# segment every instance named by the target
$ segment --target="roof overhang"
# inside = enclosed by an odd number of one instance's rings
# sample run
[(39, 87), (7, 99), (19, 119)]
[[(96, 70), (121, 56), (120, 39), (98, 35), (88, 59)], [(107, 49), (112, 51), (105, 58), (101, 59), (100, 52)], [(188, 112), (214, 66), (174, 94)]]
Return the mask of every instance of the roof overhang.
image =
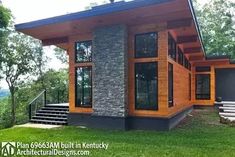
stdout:
[(187, 56), (193, 60), (191, 61), (205, 59), (205, 53), (199, 28), (191, 0), (133, 0), (135, 1), (125, 2), (123, 1), (94, 7), (90, 10), (69, 14), (50, 18), (16, 25), (16, 30), (41, 40), (44, 45), (56, 45), (65, 49), (68, 47), (69, 36), (75, 35), (83, 35), (92, 32), (95, 28), (109, 25), (120, 24), (125, 24), (129, 26), (133, 26), (145, 24), (150, 24), (167, 23), (167, 29), (173, 33), (181, 47)]

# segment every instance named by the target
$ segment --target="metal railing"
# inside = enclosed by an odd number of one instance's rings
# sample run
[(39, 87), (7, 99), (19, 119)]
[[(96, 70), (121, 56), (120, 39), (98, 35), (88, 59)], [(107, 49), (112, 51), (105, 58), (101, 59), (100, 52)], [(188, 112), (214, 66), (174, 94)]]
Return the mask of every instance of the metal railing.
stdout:
[(29, 103), (29, 119), (31, 119), (36, 114), (38, 110), (45, 106), (47, 101), (46, 96), (46, 90), (43, 90), (42, 92)]

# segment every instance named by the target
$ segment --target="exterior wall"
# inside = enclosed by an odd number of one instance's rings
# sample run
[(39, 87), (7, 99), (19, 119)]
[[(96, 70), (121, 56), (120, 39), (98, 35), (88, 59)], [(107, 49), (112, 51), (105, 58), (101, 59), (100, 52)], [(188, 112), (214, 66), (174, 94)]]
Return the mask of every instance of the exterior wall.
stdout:
[[(208, 63), (206, 62), (202, 64), (194, 64), (192, 82), (192, 103), (195, 105), (209, 106), (213, 106), (215, 102), (216, 96), (216, 78), (215, 71), (216, 69), (225, 68), (235, 68), (235, 66), (234, 64), (230, 64), (227, 62), (221, 62), (217, 61), (219, 62)], [(196, 79), (195, 78), (196, 74), (210, 74), (210, 85), (211, 99), (209, 100), (196, 100), (195, 95), (196, 87), (195, 83)], [(198, 66), (209, 66), (211, 67), (211, 71), (209, 72), (195, 72), (195, 67)]]
[(94, 31), (93, 44), (93, 61), (94, 65), (93, 72), (93, 107), (94, 113), (92, 114), (97, 116), (101, 116), (126, 117), (127, 103), (127, 98), (128, 92), (127, 94), (128, 81), (127, 83), (128, 78), (127, 73), (128, 69), (127, 60), (128, 59), (127, 52), (127, 31), (126, 26), (122, 25), (117, 25), (101, 28), (99, 28)]
[[(127, 26), (119, 25), (96, 29), (93, 34), (87, 34), (76, 36), (70, 36), (69, 50), (70, 80), (70, 113), (88, 113), (97, 116), (101, 116), (124, 117), (128, 116), (135, 117), (163, 117), (168, 118), (177, 114), (193, 105), (213, 105), (215, 101), (215, 68), (235, 68), (235, 65), (226, 65), (218, 63), (214, 63), (192, 64), (192, 71), (188, 70), (170, 58), (168, 56), (168, 31), (164, 22), (160, 24), (150, 24), (125, 27)], [(134, 64), (142, 62), (158, 62), (158, 111), (142, 110), (135, 110), (135, 87)], [(93, 72), (93, 108), (75, 108), (75, 68), (80, 66), (92, 66)], [(136, 34), (147, 33), (150, 32), (158, 32), (158, 57), (154, 58), (140, 58), (136, 59), (134, 56), (134, 43)], [(211, 66), (211, 72), (205, 72), (211, 75), (211, 100), (195, 100), (195, 75), (200, 73), (195, 73), (195, 66), (207, 66)], [(77, 41), (84, 41), (87, 40), (93, 40), (93, 63), (86, 63), (76, 64), (75, 61), (74, 43)], [(174, 74), (173, 73), (174, 81), (173, 87), (174, 89), (174, 103), (173, 107), (168, 108), (168, 63), (173, 64)], [(191, 101), (189, 98), (189, 74), (191, 74)]]
[(169, 108), (170, 112), (169, 114), (174, 114), (183, 110), (184, 109), (193, 105), (191, 99), (190, 100), (190, 95), (191, 93), (189, 92), (190, 88), (189, 83), (189, 74), (191, 74), (191, 71), (190, 71), (170, 58), (168, 60), (172, 65), (173, 63), (173, 81), (174, 79), (173, 87), (173, 91), (174, 103), (173, 107)]

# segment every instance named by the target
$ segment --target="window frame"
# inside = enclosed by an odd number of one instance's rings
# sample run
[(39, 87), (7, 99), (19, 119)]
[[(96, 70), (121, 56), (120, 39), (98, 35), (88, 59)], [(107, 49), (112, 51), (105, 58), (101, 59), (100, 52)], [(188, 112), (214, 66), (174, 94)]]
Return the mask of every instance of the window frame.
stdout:
[[(145, 33), (135, 34), (134, 41), (134, 58), (138, 59), (141, 58), (154, 58), (158, 57), (158, 32), (147, 32), (149, 33)], [(145, 35), (149, 35), (147, 34), (155, 34), (156, 36), (155, 45), (156, 43), (156, 49), (154, 53), (154, 56), (138, 56), (137, 53), (137, 46), (136, 48), (137, 44), (137, 36)]]
[[(75, 67), (75, 108), (92, 108), (93, 104), (93, 85), (92, 81), (93, 81), (92, 71), (93, 67), (91, 66), (81, 66), (79, 67)], [(90, 106), (86, 105), (88, 106), (84, 106), (84, 104), (83, 104), (78, 105), (77, 102), (77, 97), (78, 99), (77, 94), (77, 79), (78, 75), (77, 74), (77, 69), (79, 68), (89, 68), (91, 73), (90, 78), (91, 76), (90, 80), (91, 84), (91, 104), (88, 105)]]
[[(172, 63), (168, 63), (168, 106), (169, 108), (174, 106), (174, 65)], [(170, 103), (170, 100), (170, 91), (172, 94), (172, 99)], [(171, 78), (172, 82), (171, 81), (172, 86), (170, 88), (170, 77), (173, 77)], [(170, 65), (172, 70), (170, 71), (169, 72), (170, 67), (169, 69)]]
[[(159, 77), (158, 73), (159, 75), (158, 69), (159, 65), (158, 67), (158, 62), (137, 62), (135, 63), (134, 64), (134, 80), (135, 78), (134, 83), (135, 84), (134, 91), (135, 89), (134, 94), (134, 101), (135, 99), (134, 108), (136, 110), (141, 110), (154, 111), (158, 111), (159, 109), (159, 104), (158, 100), (159, 94), (159, 80), (158, 76)], [(140, 107), (142, 108), (137, 107), (137, 86), (136, 71), (136, 65), (141, 64), (148, 64), (150, 63), (154, 63), (156, 66), (156, 79), (157, 77), (156, 81), (156, 99), (155, 97), (156, 101), (155, 108), (146, 108)]]
[[(211, 75), (209, 74), (195, 74), (195, 80), (196, 78), (195, 83), (196, 83), (195, 86), (196, 86), (195, 91), (195, 96), (196, 100), (211, 100)], [(198, 88), (198, 76), (209, 76), (209, 94), (202, 94), (198, 94), (197, 90)], [(201, 96), (206, 95), (209, 97), (203, 98), (198, 98), (199, 95)]]
[[(169, 32), (168, 34), (168, 57), (169, 57), (175, 61), (176, 61), (177, 57), (177, 44), (175, 40), (171, 34)], [(172, 53), (173, 55), (176, 57), (172, 57)], [(175, 47), (172, 49), (170, 48)]]
[[(75, 59), (76, 60), (74, 60), (76, 64), (83, 63), (91, 63), (93, 60), (93, 41), (91, 40), (87, 40), (83, 41), (76, 41), (74, 47), (75, 52), (74, 50)], [(80, 43), (85, 43), (86, 42), (91, 42), (91, 54), (90, 59), (91, 57), (90, 61), (78, 61), (77, 52), (77, 44)]]

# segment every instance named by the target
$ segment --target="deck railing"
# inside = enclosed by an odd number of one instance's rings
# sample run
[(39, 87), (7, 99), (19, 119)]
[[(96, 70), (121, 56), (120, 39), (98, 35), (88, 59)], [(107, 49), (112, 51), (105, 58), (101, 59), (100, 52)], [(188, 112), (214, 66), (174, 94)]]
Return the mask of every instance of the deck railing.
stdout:
[(29, 103), (29, 119), (31, 119), (34, 115), (35, 117), (36, 112), (40, 109), (45, 106), (47, 101), (46, 96), (46, 90), (43, 90), (42, 92)]

